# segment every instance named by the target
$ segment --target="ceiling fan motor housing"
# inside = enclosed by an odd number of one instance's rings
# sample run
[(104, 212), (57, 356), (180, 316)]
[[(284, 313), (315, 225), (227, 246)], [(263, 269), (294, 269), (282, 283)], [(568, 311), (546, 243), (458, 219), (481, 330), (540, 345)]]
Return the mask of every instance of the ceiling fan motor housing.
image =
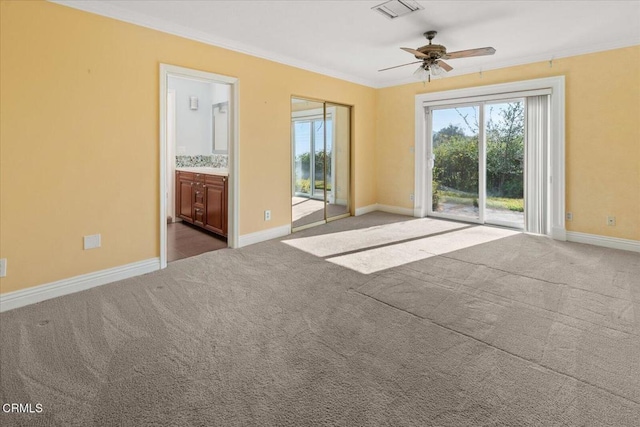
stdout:
[(429, 58), (434, 60), (442, 58), (446, 55), (446, 50), (445, 46), (433, 44), (429, 44), (416, 49), (424, 54), (429, 56)]
[(427, 58), (422, 58), (427, 62), (431, 61), (431, 63), (436, 60), (441, 58), (446, 55), (446, 48), (442, 45), (432, 44), (432, 40), (434, 39), (438, 32), (432, 30), (425, 32), (423, 35), (429, 40), (429, 44), (416, 49), (429, 57)]

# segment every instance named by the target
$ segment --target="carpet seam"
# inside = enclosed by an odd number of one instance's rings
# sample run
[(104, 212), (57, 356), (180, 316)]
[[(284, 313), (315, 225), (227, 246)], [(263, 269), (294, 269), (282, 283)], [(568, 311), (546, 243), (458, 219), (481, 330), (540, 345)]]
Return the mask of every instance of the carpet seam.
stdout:
[(619, 300), (629, 302), (629, 301), (625, 299), (596, 292), (577, 287), (567, 283), (559, 282), (555, 282), (544, 279), (516, 273), (487, 265), (483, 263), (477, 263), (440, 254), (436, 257), (441, 257), (449, 260), (458, 261), (473, 265), (485, 267), (494, 270), (503, 272), (509, 274), (540, 281), (551, 284), (557, 285), (561, 285), (569, 287), (569, 288), (583, 291), (592, 293), (601, 296), (605, 297)]
[(450, 328), (435, 321), (410, 312), (374, 297), (363, 293), (354, 289), (350, 289), (355, 293), (367, 298), (369, 298), (382, 304), (397, 310), (415, 317), (423, 321), (426, 321), (441, 328), (459, 335), (469, 338), (510, 356), (533, 364), (549, 371), (595, 388), (634, 404), (640, 407), (640, 403), (630, 398), (621, 395), (600, 386), (578, 378), (566, 373), (561, 372), (524, 357), (500, 348), (463, 332)]
[[(640, 337), (640, 334), (619, 329), (609, 326), (601, 325), (585, 319), (574, 317), (568, 314), (562, 313), (558, 310), (554, 311), (549, 309), (531, 304), (504, 296), (494, 292), (483, 290), (483, 292), (505, 299), (511, 302), (547, 312), (556, 319), (558, 315), (565, 316), (572, 319), (592, 325), (634, 337)], [(538, 280), (532, 277), (520, 275), (516, 273), (512, 273), (499, 269), (495, 269), (486, 265), (470, 263), (471, 264), (481, 266), (515, 276)], [(428, 282), (416, 277), (398, 270), (397, 273), (410, 278), (433, 284), (437, 286), (437, 284), (432, 282)], [(571, 288), (571, 286), (565, 284), (540, 280), (546, 283), (553, 284), (567, 288)], [(451, 283), (465, 288), (466, 289), (476, 289), (461, 283), (453, 282)], [(405, 266), (407, 268), (418, 273), (422, 273), (421, 271)], [(569, 325), (559, 320), (555, 320), (567, 326), (575, 327), (576, 326)], [(442, 257), (453, 260), (458, 260), (454, 258)], [(464, 292), (470, 295), (477, 296), (469, 292)], [(366, 286), (366, 283), (360, 287)], [(627, 300), (619, 299), (628, 302)], [(580, 288), (574, 288), (575, 289), (582, 289)], [(593, 294), (602, 295), (597, 293)], [(489, 301), (493, 303), (495, 301)]]
[[(628, 303), (634, 303), (626, 299), (616, 297), (595, 292), (574, 286), (567, 283), (555, 282), (530, 276), (516, 273), (505, 270), (482, 263), (476, 263), (469, 261), (437, 254), (436, 257), (441, 257), (445, 259), (462, 262), (472, 265), (479, 266), (509, 274), (515, 276), (540, 281), (546, 283), (565, 287), (570, 289), (574, 289), (590, 293), (604, 297), (610, 298)], [(560, 314), (576, 320), (588, 323), (596, 326), (610, 329), (614, 331), (627, 334), (636, 337), (640, 337), (640, 334), (633, 332), (629, 332), (608, 326), (604, 326), (587, 320), (581, 319), (562, 313), (558, 311), (554, 314)], [(541, 308), (545, 310), (547, 309)]]

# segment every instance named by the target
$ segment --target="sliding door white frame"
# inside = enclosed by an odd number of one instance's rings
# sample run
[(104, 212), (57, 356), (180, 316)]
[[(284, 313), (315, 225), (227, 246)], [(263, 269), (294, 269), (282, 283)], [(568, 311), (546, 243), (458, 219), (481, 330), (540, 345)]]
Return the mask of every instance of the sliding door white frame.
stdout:
[(546, 78), (448, 91), (420, 94), (415, 97), (415, 186), (414, 217), (426, 217), (431, 199), (430, 179), (427, 164), (428, 145), (430, 140), (430, 125), (425, 113), (425, 104), (431, 106), (489, 100), (516, 98), (550, 93), (550, 169), (548, 175), (548, 180), (550, 191), (551, 237), (557, 240), (566, 240), (565, 217), (565, 85), (564, 76)]

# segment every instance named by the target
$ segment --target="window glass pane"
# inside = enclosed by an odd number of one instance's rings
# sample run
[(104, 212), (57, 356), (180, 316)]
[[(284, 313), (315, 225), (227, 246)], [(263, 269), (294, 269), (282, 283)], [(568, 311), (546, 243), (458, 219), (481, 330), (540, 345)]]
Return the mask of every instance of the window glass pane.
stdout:
[(307, 121), (294, 121), (294, 171), (295, 175), (294, 184), (296, 193), (305, 194), (310, 194), (311, 161), (311, 122)]
[(433, 178), (432, 186), (433, 190), (432, 209), (436, 212), (468, 219), (479, 219), (479, 124), (479, 106), (469, 106), (432, 110), (432, 116), (433, 141), (432, 152), (434, 157)]
[(325, 162), (324, 142), (325, 134), (324, 129), (325, 129), (323, 120), (313, 120), (314, 136), (314, 171), (315, 169), (314, 178), (314, 196), (324, 199), (324, 184), (325, 176), (324, 178)]
[(485, 105), (486, 159), (486, 198), (485, 221), (490, 222), (510, 223), (519, 227), (524, 227), (524, 101), (515, 101)]

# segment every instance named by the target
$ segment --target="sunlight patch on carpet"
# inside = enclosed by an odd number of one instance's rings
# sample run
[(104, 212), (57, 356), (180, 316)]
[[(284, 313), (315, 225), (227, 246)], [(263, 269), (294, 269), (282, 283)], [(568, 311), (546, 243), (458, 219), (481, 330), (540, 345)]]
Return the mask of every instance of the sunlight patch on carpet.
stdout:
[(357, 252), (326, 259), (328, 261), (364, 274), (369, 274), (439, 255), (519, 234), (518, 231), (489, 227), (480, 226), (402, 243)]
[(412, 220), (361, 229), (345, 231), (295, 239), (285, 240), (284, 243), (303, 251), (321, 257), (326, 257), (388, 244), (422, 236), (426, 236), (458, 229), (469, 227), (468, 224), (437, 220), (426, 218)]

